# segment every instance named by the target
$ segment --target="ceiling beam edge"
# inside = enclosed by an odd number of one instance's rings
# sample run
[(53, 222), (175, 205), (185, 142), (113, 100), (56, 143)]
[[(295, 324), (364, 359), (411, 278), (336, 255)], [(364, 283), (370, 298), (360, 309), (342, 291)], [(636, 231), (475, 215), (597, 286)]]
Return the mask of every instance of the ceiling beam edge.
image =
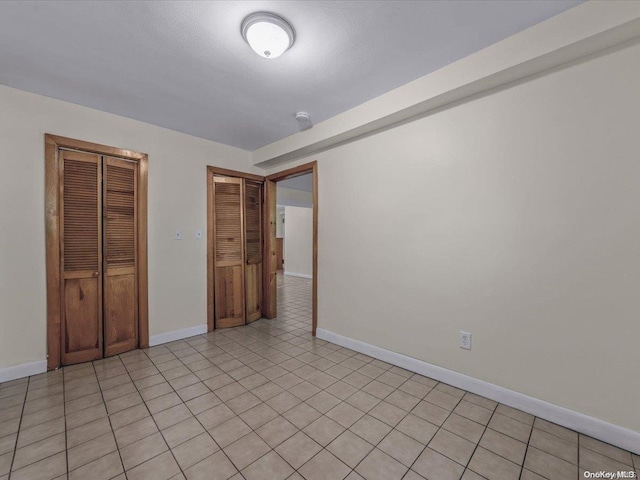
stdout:
[[(326, 150), (425, 116), (460, 101), (510, 84), (640, 38), (640, 2), (596, 2), (592, 1), (568, 11), (439, 70), (320, 123), (309, 130), (295, 134), (254, 151), (251, 155), (254, 166), (266, 169)], [(534, 46), (536, 38), (543, 39), (543, 45)]]

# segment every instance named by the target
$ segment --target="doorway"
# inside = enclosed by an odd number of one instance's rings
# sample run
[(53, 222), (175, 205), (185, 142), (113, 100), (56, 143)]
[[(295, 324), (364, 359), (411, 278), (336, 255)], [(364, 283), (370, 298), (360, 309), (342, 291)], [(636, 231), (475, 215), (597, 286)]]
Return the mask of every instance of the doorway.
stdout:
[(263, 187), (262, 234), (262, 289), (261, 310), (262, 318), (273, 319), (277, 317), (278, 311), (277, 303), (278, 285), (278, 250), (276, 230), (277, 224), (277, 183), (289, 179), (308, 174), (312, 175), (312, 268), (312, 287), (311, 300), (312, 334), (315, 335), (317, 326), (318, 252), (318, 184), (317, 161), (306, 164), (279, 172), (266, 177), (212, 166), (207, 166), (207, 331), (213, 331), (216, 327), (216, 284), (215, 231), (214, 180), (216, 176), (237, 178), (261, 183)]
[(130, 151), (47, 134), (45, 138), (45, 198), (47, 282), (47, 369), (94, 360), (148, 346), (147, 245), (147, 155)]
[[(287, 240), (285, 234), (283, 252), (284, 264), (278, 265), (278, 199), (277, 189), (278, 185), (310, 174), (311, 192), (311, 238), (311, 309), (312, 335), (316, 334), (317, 325), (318, 251), (318, 184), (317, 161), (309, 163), (267, 176), (265, 183), (266, 196), (265, 201), (265, 260), (265, 310), (267, 318), (273, 318), (277, 317), (278, 291), (278, 278), (282, 284), (287, 281), (287, 277), (277, 276), (286, 273), (294, 274), (290, 278), (296, 278), (295, 274), (299, 274), (298, 278), (309, 278), (309, 273), (306, 267), (302, 266), (293, 258), (287, 259)], [(286, 229), (287, 216), (285, 212), (284, 223)], [(305, 212), (298, 212), (303, 216)], [(305, 288), (301, 285), (296, 288)]]

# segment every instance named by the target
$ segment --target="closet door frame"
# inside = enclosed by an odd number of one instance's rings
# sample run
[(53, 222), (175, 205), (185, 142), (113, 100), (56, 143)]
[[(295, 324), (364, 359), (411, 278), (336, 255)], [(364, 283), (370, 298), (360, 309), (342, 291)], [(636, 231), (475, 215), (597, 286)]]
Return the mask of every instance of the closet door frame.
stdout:
[(112, 157), (117, 157), (137, 162), (138, 167), (138, 186), (137, 199), (138, 215), (137, 222), (138, 238), (137, 251), (138, 259), (137, 270), (138, 302), (138, 348), (147, 348), (149, 344), (148, 313), (147, 203), (148, 169), (148, 155), (143, 153), (87, 142), (45, 133), (45, 223), (46, 245), (47, 333), (47, 370), (57, 369), (61, 364), (61, 319), (62, 301), (60, 252), (61, 227), (60, 208), (62, 199), (61, 195), (60, 172), (61, 165), (59, 151), (63, 148)]
[[(214, 179), (215, 175), (245, 179), (265, 183), (265, 177), (253, 174), (217, 167), (207, 166), (207, 329), (210, 333), (215, 327), (215, 289), (214, 226)], [(243, 271), (245, 266), (243, 261)]]

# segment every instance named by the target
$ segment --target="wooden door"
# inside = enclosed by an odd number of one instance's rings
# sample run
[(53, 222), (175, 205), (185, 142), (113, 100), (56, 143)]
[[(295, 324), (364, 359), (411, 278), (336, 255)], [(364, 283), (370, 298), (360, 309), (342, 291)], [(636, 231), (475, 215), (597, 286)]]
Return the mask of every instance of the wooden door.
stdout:
[(102, 312), (102, 283), (101, 266), (102, 262), (101, 163), (99, 155), (60, 150), (60, 212), (61, 292), (61, 363), (65, 365), (98, 359), (103, 357)]
[(245, 274), (243, 203), (243, 180), (238, 178), (215, 176), (213, 186), (213, 212), (214, 220), (213, 224), (214, 252), (214, 276), (215, 328), (221, 328), (245, 325), (244, 272)]
[(262, 236), (262, 220), (263, 190), (262, 183), (245, 180), (244, 189), (245, 227), (245, 285), (246, 317), (247, 323), (260, 319), (262, 315), (262, 251), (263, 247)]
[(104, 157), (103, 175), (104, 217), (104, 342), (105, 356), (111, 356), (137, 348), (138, 339), (137, 242), (137, 163), (110, 157)]
[(280, 270), (284, 268), (284, 238), (276, 238), (277, 247), (276, 251), (277, 263), (277, 270)]

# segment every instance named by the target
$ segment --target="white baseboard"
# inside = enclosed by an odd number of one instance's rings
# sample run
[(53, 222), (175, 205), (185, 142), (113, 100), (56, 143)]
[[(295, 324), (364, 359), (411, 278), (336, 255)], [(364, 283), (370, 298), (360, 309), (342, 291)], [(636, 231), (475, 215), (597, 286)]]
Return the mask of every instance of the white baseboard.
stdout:
[(441, 367), (379, 347), (319, 328), (316, 334), (318, 338), (353, 350), (408, 370), (485, 397), (531, 414), (557, 424), (635, 453), (640, 455), (640, 433), (568, 409), (548, 402)]
[[(0, 368), (0, 383), (1, 383), (42, 373), (47, 372), (47, 361), (43, 360), (4, 368)], [(148, 345), (153, 346), (201, 334), (207, 333), (207, 324), (196, 326), (155, 335), (150, 336)]]
[(284, 275), (311, 279), (314, 277), (312, 275), (285, 271), (284, 274)]
[(46, 372), (47, 370), (47, 363), (46, 359), (41, 361), (32, 362), (4, 368), (0, 368), (0, 383), (5, 382)]
[(149, 346), (154, 346), (189, 337), (207, 333), (207, 324), (204, 324), (196, 326), (150, 336), (149, 341)]

